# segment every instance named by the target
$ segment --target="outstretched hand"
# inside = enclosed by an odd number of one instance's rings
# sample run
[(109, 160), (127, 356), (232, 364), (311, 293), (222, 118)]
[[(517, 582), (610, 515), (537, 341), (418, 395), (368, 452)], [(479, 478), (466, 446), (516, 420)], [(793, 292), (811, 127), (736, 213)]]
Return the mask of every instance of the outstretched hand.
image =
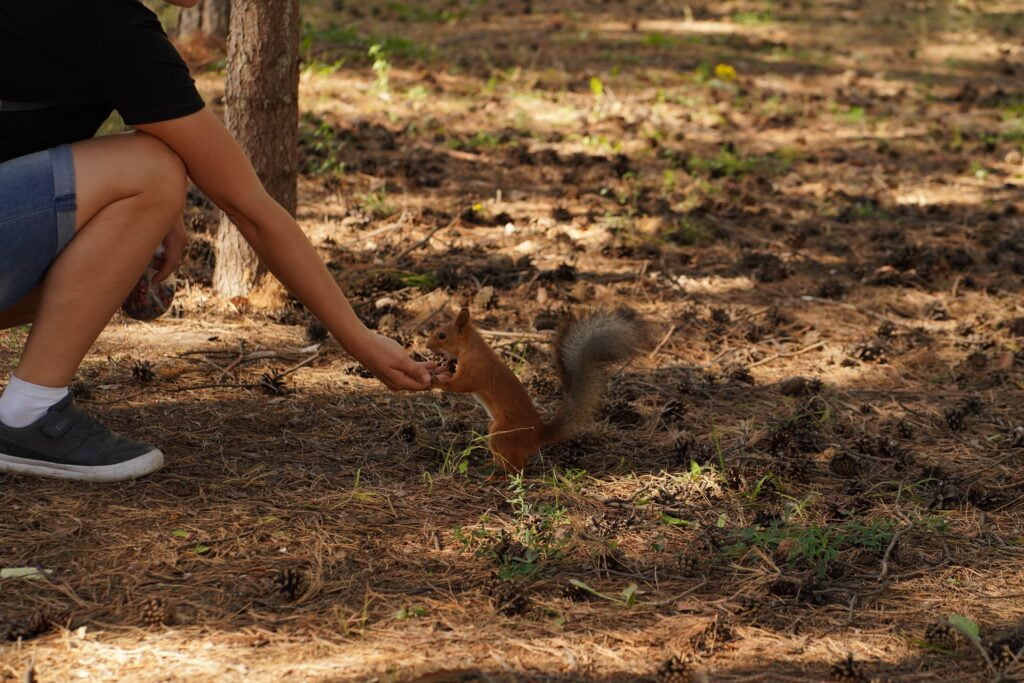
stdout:
[(432, 382), (432, 377), (436, 364), (431, 362), (419, 363), (412, 360), (397, 342), (385, 336), (371, 332), (368, 341), (354, 353), (357, 359), (383, 383), (390, 389), (420, 391), (430, 389)]

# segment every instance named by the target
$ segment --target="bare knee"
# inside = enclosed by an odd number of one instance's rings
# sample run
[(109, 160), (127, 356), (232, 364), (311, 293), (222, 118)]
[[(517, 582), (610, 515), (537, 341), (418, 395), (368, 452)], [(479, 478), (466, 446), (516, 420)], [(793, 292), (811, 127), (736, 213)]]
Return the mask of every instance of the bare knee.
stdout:
[(156, 222), (168, 221), (183, 208), (186, 188), (186, 173), (184, 164), (174, 151), (157, 138), (140, 132), (89, 139), (72, 145), (75, 173), (78, 210), (76, 214), (76, 230), (81, 228), (106, 207), (123, 200), (143, 201), (147, 206), (147, 211), (153, 211)]
[(141, 192), (162, 208), (174, 214), (183, 210), (187, 186), (187, 178), (184, 163), (172, 149), (155, 137), (142, 133), (134, 133), (138, 162), (138, 174), (135, 180), (139, 183)]

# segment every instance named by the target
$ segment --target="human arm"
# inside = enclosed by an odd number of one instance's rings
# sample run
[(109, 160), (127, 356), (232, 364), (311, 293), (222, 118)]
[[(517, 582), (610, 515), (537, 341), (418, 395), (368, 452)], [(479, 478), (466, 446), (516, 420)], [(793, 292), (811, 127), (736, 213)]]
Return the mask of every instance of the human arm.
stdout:
[(162, 122), (136, 125), (136, 129), (162, 140), (184, 161), (189, 177), (225, 213), (269, 269), (328, 329), (350, 353), (391, 389), (426, 389), (430, 384), (429, 369), (411, 360), (397, 343), (366, 328), (359, 319), (315, 250), (290, 214), (268, 195), (252, 167), (242, 148), (214, 114), (205, 108), (193, 114)]

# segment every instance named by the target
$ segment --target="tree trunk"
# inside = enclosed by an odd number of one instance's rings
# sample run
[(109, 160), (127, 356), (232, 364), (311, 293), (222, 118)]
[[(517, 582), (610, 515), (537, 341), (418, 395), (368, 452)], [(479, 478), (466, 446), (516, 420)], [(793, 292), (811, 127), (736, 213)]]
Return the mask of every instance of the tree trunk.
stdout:
[[(298, 56), (299, 28), (300, 23), (298, 0), (241, 0), (232, 7), (228, 46), (228, 69), (225, 96), (227, 126), (242, 145), (269, 194), (294, 216), (296, 210), (298, 158), (297, 146), (299, 61)], [(216, 266), (213, 279), (214, 289), (224, 297), (244, 296), (261, 283), (266, 270), (226, 216), (222, 216), (216, 242)]]
[(193, 7), (181, 9), (179, 16), (177, 31), (177, 37), (186, 38), (200, 33), (225, 40), (228, 34), (230, 18), (231, 0), (202, 0)]
[(221, 39), (226, 39), (228, 35), (230, 23), (231, 0), (202, 0), (203, 10), (203, 31), (209, 35), (217, 37)]
[(178, 18), (178, 23), (176, 33), (177, 37), (188, 37), (200, 32), (202, 29), (202, 19), (203, 3), (202, 1), (194, 7), (181, 9)]

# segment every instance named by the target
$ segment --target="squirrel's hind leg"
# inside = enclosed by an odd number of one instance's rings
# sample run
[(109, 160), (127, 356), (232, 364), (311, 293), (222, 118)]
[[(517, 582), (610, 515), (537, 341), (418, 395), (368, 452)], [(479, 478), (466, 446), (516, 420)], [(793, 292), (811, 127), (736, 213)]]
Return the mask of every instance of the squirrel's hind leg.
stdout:
[(492, 434), (489, 439), (489, 445), (492, 456), (496, 464), (508, 474), (518, 474), (525, 468), (530, 458), (537, 450), (532, 443), (524, 443), (521, 438), (507, 438), (511, 435), (496, 435)]

